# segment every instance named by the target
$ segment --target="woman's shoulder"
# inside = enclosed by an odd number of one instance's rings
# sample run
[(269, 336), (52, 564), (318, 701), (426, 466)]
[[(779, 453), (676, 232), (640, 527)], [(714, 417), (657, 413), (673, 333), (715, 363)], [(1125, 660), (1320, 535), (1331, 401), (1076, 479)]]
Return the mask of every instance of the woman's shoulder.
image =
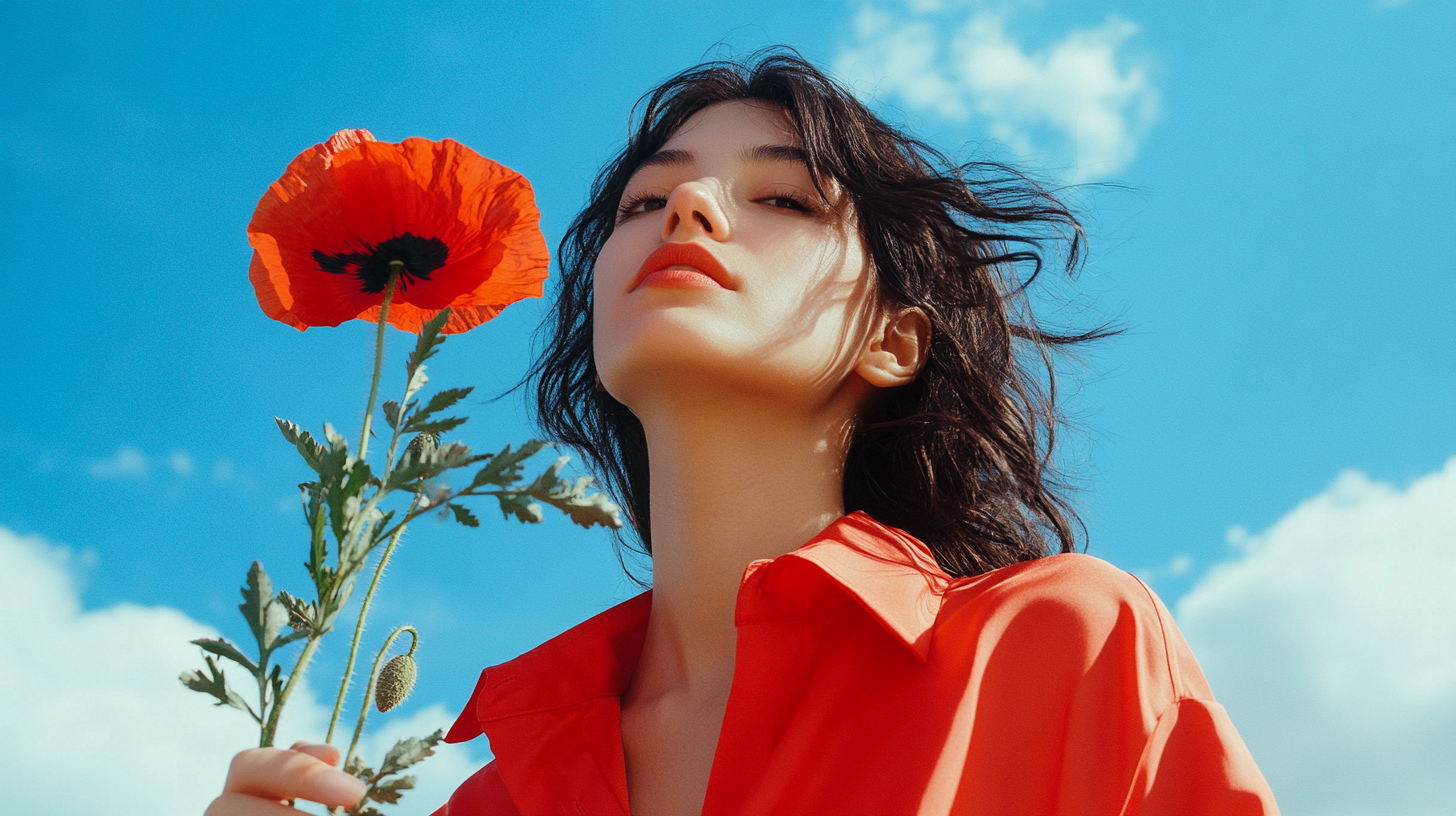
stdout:
[(1026, 562), (952, 582), (945, 595), (934, 638), (943, 646), (974, 650), (982, 659), (1009, 658), (1003, 662), (1042, 672), (1063, 672), (1072, 677), (1115, 668), (1124, 678), (1163, 687), (1173, 698), (1196, 697), (1211, 699), (1204, 678), (1166, 606), (1149, 587), (1133, 575), (1101, 559), (1081, 553), (1067, 553)]
[(1128, 613), (1159, 615), (1158, 601), (1150, 589), (1135, 576), (1097, 557), (1079, 553), (1064, 553), (1011, 565), (979, 575), (952, 581), (945, 594), (946, 605), (994, 606), (1008, 610), (1045, 605), (1062, 608), (1095, 618)]

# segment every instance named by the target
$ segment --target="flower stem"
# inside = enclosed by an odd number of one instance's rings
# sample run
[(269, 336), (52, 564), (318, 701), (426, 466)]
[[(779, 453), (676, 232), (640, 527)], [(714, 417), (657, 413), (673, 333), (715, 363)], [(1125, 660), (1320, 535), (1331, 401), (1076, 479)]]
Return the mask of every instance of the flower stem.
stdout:
[(377, 325), (373, 374), (368, 400), (364, 417), (360, 443), (358, 449), (358, 458), (362, 460), (366, 458), (371, 429), (372, 416), (381, 375), (385, 330), (390, 304), (399, 278), (404, 266), (403, 261), (390, 261), (390, 273), (385, 289)]
[(270, 747), (273, 743), (281, 712), (295, 685), (304, 674), (321, 636), (315, 635), (308, 638), (287, 682), (274, 701), (260, 740), (260, 747)]
[[(331, 743), (354, 670), (359, 644), (374, 594), (397, 543), (404, 531), (406, 525), (400, 524), (392, 533), (386, 548), (379, 561), (361, 606), (343, 676), (325, 740), (326, 743)], [(406, 515), (413, 511), (419, 499), (416, 495)], [(363, 705), (367, 708), (367, 693)]]
[(409, 632), (412, 638), (410, 653), (412, 655), (418, 643), (418, 632), (411, 626), (401, 626), (392, 632), (388, 637), (378, 653), (373, 664), (354, 732), (343, 762), (343, 766), (347, 766), (353, 756), (362, 732), (370, 706), (370, 702), (374, 692), (381, 666), (381, 662), (396, 638), (403, 632)]

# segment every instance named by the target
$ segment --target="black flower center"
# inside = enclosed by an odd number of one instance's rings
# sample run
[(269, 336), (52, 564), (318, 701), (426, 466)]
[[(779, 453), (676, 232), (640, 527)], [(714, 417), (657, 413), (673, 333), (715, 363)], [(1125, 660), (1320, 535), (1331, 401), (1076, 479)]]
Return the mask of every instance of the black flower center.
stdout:
[(399, 261), (404, 266), (396, 288), (402, 290), (415, 279), (429, 280), (430, 274), (447, 263), (449, 249), (443, 241), (436, 237), (424, 238), (407, 232), (373, 245), (363, 242), (364, 252), (327, 253), (316, 249), (310, 253), (322, 271), (334, 274), (349, 274), (357, 277), (362, 292), (372, 294), (382, 293), (388, 283), (392, 262)]

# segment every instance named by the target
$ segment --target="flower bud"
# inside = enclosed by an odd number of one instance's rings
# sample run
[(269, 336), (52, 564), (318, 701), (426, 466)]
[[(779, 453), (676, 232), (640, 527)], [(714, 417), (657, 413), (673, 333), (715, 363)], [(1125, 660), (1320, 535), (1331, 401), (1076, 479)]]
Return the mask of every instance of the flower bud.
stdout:
[(424, 432), (415, 436), (408, 445), (405, 452), (405, 457), (418, 461), (426, 458), (433, 454), (437, 449), (440, 437), (438, 433), (432, 432)]
[(381, 712), (387, 712), (400, 704), (411, 691), (417, 677), (417, 666), (413, 658), (408, 653), (391, 658), (381, 670), (377, 680), (375, 695), (376, 708)]
[(285, 591), (280, 591), (277, 596), (278, 601), (289, 611), (289, 626), (295, 631), (301, 631), (309, 627), (309, 605)]

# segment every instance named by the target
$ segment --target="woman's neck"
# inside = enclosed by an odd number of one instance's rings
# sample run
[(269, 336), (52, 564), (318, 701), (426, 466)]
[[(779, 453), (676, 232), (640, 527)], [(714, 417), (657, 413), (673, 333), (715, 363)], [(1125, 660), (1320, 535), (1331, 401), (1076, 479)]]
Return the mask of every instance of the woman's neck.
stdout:
[(634, 408), (645, 430), (649, 454), (654, 591), (645, 644), (622, 703), (621, 731), (631, 811), (650, 815), (701, 813), (732, 682), (736, 642), (734, 609), (743, 571), (755, 559), (773, 558), (798, 547), (842, 514), (842, 467), (857, 404), (855, 383), (807, 410), (801, 397), (750, 400), (731, 389), (673, 379), (672, 399), (638, 400)]
[(744, 568), (754, 560), (772, 558), (795, 549), (843, 514), (842, 471), (853, 416), (861, 399), (848, 388), (825, 405), (807, 412), (801, 404), (790, 410), (772, 400), (730, 400), (717, 396), (652, 406), (659, 409), (639, 412), (648, 441), (653, 559), (653, 603), (643, 657), (633, 681), (632, 697), (641, 700), (668, 694), (711, 700), (725, 698), (732, 674), (736, 636), (733, 613)]

